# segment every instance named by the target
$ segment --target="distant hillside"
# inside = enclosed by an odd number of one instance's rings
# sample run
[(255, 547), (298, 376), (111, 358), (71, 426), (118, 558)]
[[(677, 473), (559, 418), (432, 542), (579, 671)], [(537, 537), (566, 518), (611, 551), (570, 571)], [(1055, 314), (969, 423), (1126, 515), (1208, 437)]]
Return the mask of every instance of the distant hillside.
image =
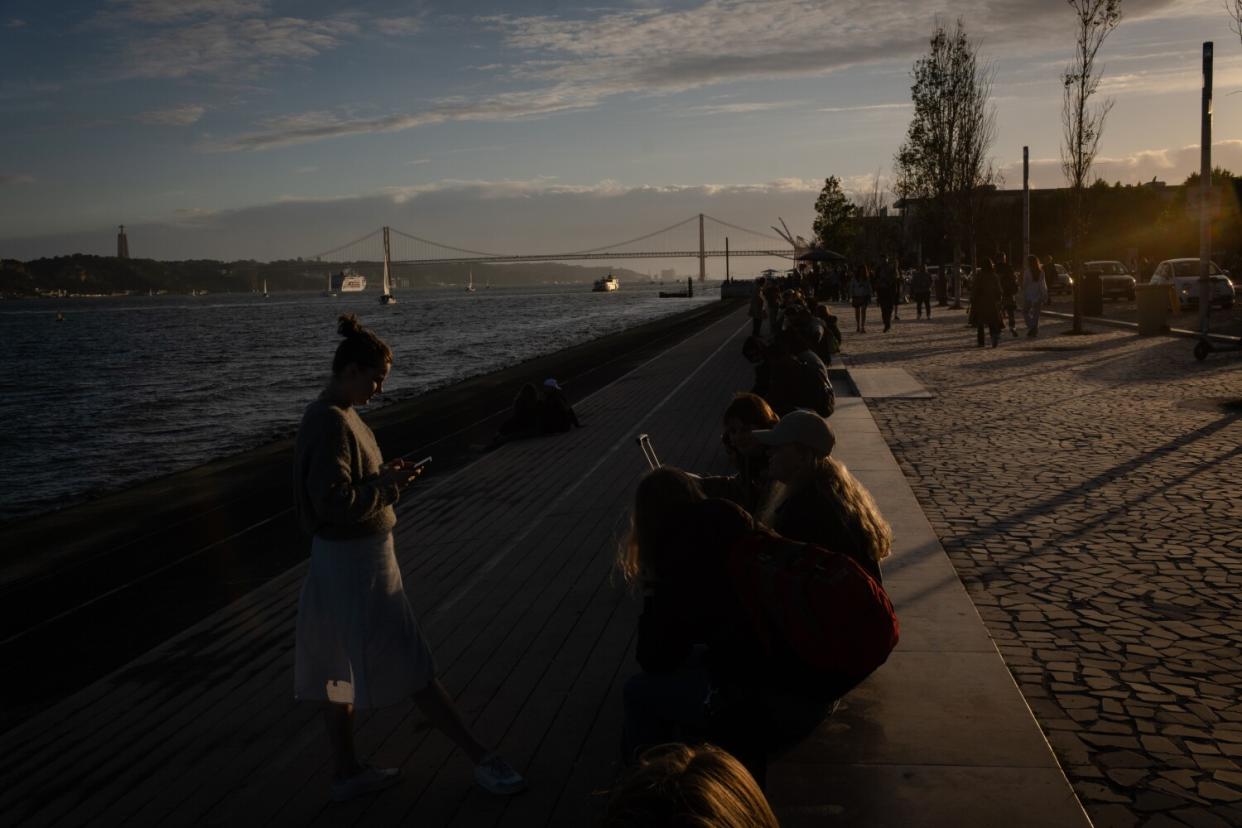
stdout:
[[(27, 261), (0, 260), (0, 294), (7, 296), (30, 296), (57, 291), (85, 294), (161, 291), (185, 293), (197, 290), (220, 293), (261, 291), (265, 280), (270, 291), (315, 290), (325, 287), (328, 274), (347, 265), (293, 260), (271, 262), (198, 260), (172, 261), (75, 255)], [(535, 284), (590, 282), (611, 272), (623, 281), (646, 281), (648, 276), (627, 269), (602, 266), (580, 266), (557, 263), (527, 263), (508, 265), (458, 265), (427, 267), (394, 266), (393, 276), (399, 288), (428, 287), (443, 284), (464, 284), (472, 271), (476, 285), (509, 286)], [(368, 277), (369, 289), (378, 289), (383, 269), (379, 262), (357, 262), (348, 265)]]

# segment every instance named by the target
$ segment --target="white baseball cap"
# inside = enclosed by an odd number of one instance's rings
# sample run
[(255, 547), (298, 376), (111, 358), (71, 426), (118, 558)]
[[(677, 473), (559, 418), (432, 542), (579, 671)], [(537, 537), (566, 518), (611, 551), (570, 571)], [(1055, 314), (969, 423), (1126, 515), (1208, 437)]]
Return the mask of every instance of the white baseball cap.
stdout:
[(801, 444), (824, 456), (830, 455), (835, 444), (835, 435), (828, 422), (813, 411), (797, 409), (786, 414), (771, 430), (756, 430), (751, 433), (757, 441), (765, 445), (774, 447), (792, 444)]

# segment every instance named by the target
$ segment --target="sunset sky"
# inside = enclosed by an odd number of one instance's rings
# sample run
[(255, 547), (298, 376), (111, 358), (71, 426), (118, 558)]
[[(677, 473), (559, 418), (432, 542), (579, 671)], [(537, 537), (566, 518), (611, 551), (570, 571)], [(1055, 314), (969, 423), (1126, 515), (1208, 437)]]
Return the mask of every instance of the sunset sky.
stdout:
[[(93, 3), (2, 0), (0, 42), (7, 66), (0, 80), (0, 257), (112, 252), (116, 224), (128, 224), (134, 256), (278, 259), (313, 254), (385, 224), (454, 245), (521, 252), (575, 249), (621, 240), (701, 212), (764, 230), (780, 216), (808, 235), (815, 194), (828, 174), (858, 188), (877, 171), (887, 177), (909, 119), (910, 64), (924, 49), (935, 20), (961, 19), (995, 64), (999, 133), (993, 153), (1010, 186), (1021, 186), (1021, 145), (1031, 145), (1035, 186), (1059, 186), (1060, 74), (1071, 53), (1074, 20), (1064, 0), (873, 0), (579, 4), (556, 2), (352, 3), (243, 0), (113, 0)], [(1096, 172), (1109, 181), (1181, 180), (1198, 165), (1200, 52), (1203, 40), (1216, 42), (1215, 136), (1217, 163), (1242, 171), (1242, 68), (1242, 47), (1219, 0), (1123, 0), (1125, 19), (1103, 48), (1104, 93), (1115, 99)]]

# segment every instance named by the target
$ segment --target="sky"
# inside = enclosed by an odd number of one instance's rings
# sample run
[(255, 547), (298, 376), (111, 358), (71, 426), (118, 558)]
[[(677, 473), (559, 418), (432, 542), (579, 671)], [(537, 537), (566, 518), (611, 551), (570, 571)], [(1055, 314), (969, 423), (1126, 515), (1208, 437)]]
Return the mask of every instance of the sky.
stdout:
[[(1073, 48), (1073, 16), (1064, 0), (703, 0), (590, 4), (532, 0), (429, 2), (285, 0), (0, 0), (0, 118), (0, 258), (114, 252), (116, 225), (126, 223), (132, 255), (159, 258), (277, 259), (316, 255), (387, 225), (419, 237), (471, 250), (536, 253), (586, 249), (637, 236), (703, 212), (740, 227), (766, 231), (782, 217), (797, 234), (809, 235), (815, 196), (829, 174), (862, 191), (876, 174), (886, 181), (909, 120), (910, 70), (937, 22), (961, 18), (994, 67), (999, 132), (992, 153), (1009, 186), (1021, 186), (1021, 147), (1031, 147), (1033, 186), (1060, 186), (1060, 74)], [(1103, 46), (1103, 95), (1114, 100), (1095, 173), (1109, 181), (1181, 180), (1198, 166), (1201, 43), (1215, 41), (1214, 153), (1217, 163), (1242, 172), (1242, 47), (1220, 0), (1122, 0), (1124, 20)], [(698, 228), (692, 222), (678, 239), (660, 237), (651, 244), (683, 248)], [(763, 242), (733, 229), (734, 249)]]

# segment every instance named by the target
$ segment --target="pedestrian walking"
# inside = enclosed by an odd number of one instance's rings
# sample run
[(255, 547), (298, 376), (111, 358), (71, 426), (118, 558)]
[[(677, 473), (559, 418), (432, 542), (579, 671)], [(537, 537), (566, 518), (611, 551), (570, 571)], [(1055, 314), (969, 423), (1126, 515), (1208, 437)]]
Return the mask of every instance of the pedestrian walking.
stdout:
[(856, 321), (856, 332), (865, 333), (866, 312), (871, 300), (872, 286), (869, 270), (865, 264), (858, 264), (849, 285), (849, 291)]
[(1008, 262), (1007, 255), (1002, 253), (999, 262), (996, 266), (997, 277), (1000, 283), (1002, 298), (1002, 310), (1012, 336), (1017, 337), (1015, 316), (1017, 307), (1018, 279), (1013, 267)]
[(1041, 309), (1043, 305), (1048, 303), (1049, 293), (1046, 274), (1042, 271), (1037, 257), (1033, 254), (1027, 256), (1023, 277), (1023, 287), (1024, 315), (1028, 338), (1033, 338), (1038, 335), (1038, 331)]
[(932, 278), (926, 267), (921, 263), (911, 276), (910, 287), (911, 293), (916, 305), (918, 320), (923, 318), (924, 308), (926, 311), (927, 320), (931, 318), (931, 292)]
[(875, 294), (881, 310), (884, 333), (890, 330), (897, 299), (897, 277), (896, 270), (886, 255), (882, 255), (875, 274)]
[(749, 314), (752, 321), (752, 336), (759, 336), (762, 323), (765, 316), (765, 310), (763, 294), (764, 280), (761, 276), (757, 281), (756, 288), (750, 299)]
[(780, 318), (781, 292), (775, 276), (767, 280), (763, 292), (763, 296), (768, 315), (769, 327), (769, 337), (774, 337), (780, 328)]
[(971, 324), (975, 325), (977, 332), (977, 347), (984, 347), (985, 343), (984, 327), (988, 327), (993, 348), (998, 347), (1000, 331), (1002, 326), (1001, 313), (1002, 290), (994, 265), (988, 258), (974, 276), (971, 287), (969, 317)]
[(296, 439), (294, 489), (295, 512), (302, 528), (312, 537), (309, 569), (300, 594), (296, 623), (294, 682), (295, 698), (321, 705), (333, 763), (330, 798), (345, 801), (390, 786), (398, 780), (400, 768), (377, 768), (359, 763), (354, 744), (354, 710), (390, 706), (412, 698), (424, 715), (471, 759), (477, 783), (493, 794), (512, 794), (526, 786), (523, 777), (473, 735), (437, 677), (435, 662), (409, 604), (394, 551), (395, 505), (402, 491), (418, 479), (424, 468), (398, 459), (385, 463), (374, 435), (355, 410), (381, 391), (393, 360), (388, 346), (350, 314), (339, 318), (338, 333), (344, 338), (335, 351), (328, 387), (306, 408)]

